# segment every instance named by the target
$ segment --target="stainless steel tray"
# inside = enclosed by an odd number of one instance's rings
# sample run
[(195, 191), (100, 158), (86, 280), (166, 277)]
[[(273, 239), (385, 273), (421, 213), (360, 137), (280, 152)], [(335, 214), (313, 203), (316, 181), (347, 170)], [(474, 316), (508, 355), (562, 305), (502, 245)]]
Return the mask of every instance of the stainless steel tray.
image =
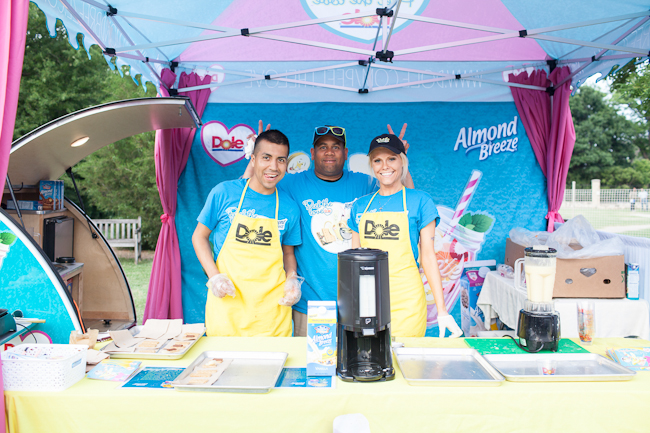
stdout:
[[(154, 360), (158, 359), (171, 360), (180, 359), (200, 340), (201, 336), (199, 339), (191, 341), (191, 343), (182, 351), (175, 353), (165, 353), (162, 349), (176, 341), (174, 340), (169, 340), (159, 348), (158, 352), (154, 353), (130, 352), (114, 352), (106, 351), (105, 353), (109, 354), (112, 359), (133, 359)], [(142, 327), (143, 326), (137, 326), (130, 329), (131, 333), (136, 337)]]
[(204, 385), (175, 385), (175, 390), (187, 391), (231, 392), (244, 393), (265, 393), (274, 387), (288, 357), (287, 352), (212, 351), (205, 351), (192, 362), (176, 380), (182, 380), (191, 374), (194, 368), (206, 358), (213, 358), (232, 359), (232, 363), (223, 372), (214, 384), (208, 386)]
[(410, 385), (443, 386), (498, 386), (504, 382), (504, 377), (493, 367), (474, 349), (428, 348), (393, 348), (401, 373)]
[(545, 353), (543, 354), (495, 354), (483, 356), (509, 381), (529, 382), (544, 381), (556, 382), (561, 381), (622, 381), (631, 380), (636, 373), (601, 355), (590, 353)]

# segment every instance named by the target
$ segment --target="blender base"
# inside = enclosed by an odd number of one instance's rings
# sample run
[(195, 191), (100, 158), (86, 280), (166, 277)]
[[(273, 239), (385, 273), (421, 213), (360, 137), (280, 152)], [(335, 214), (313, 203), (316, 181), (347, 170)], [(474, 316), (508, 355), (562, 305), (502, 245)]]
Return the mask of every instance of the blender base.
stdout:
[(559, 342), (561, 338), (560, 331), (560, 318), (558, 313), (538, 313), (527, 311), (522, 309), (519, 314), (519, 318), (517, 330), (517, 335), (519, 338), (519, 347), (524, 350), (533, 353), (543, 350), (550, 350), (556, 352), (559, 346)]

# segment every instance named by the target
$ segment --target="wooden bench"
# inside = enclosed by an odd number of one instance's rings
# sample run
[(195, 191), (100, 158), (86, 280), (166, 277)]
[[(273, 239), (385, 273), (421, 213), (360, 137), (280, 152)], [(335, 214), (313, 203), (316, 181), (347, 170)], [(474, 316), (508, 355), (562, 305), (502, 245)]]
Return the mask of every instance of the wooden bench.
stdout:
[(93, 220), (94, 223), (106, 239), (112, 248), (119, 247), (123, 247), (134, 248), (135, 256), (135, 264), (137, 265), (138, 261), (141, 256), (141, 216), (136, 219), (97, 219)]

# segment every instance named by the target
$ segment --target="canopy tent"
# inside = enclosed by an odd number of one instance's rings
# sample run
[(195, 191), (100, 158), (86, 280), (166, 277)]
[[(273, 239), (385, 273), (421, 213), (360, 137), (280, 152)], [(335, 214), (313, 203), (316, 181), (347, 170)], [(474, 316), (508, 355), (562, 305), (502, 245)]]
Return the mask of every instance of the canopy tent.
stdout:
[[(648, 56), (648, 1), (639, 0), (582, 2), (578, 0), (521, 2), (517, 0), (466, 0), (458, 2), (377, 0), (350, 1), (296, 0), (280, 4), (257, 0), (196, 1), (186, 2), (143, 0), (134, 2), (127, 0), (35, 0), (47, 16), (50, 32), (55, 33), (55, 18), (60, 18), (70, 34), (82, 33), (89, 44), (97, 44), (107, 56), (115, 56), (118, 65), (127, 64), (146, 81), (165, 87), (160, 73), (165, 68), (212, 75), (212, 82), (204, 86), (221, 89), (213, 97), (220, 102), (307, 102), (312, 101), (367, 102), (442, 100), (494, 101), (511, 99), (507, 86), (523, 86), (505, 82), (506, 73), (527, 68), (544, 68), (549, 60), (569, 66), (573, 72), (565, 79), (576, 86), (597, 72), (606, 74), (633, 58)], [(425, 91), (415, 85), (439, 83)], [(291, 83), (292, 92), (282, 92)], [(201, 86), (177, 90), (197, 90)]]
[[(154, 83), (163, 94), (191, 96), (200, 116), (205, 108), (195, 100), (209, 100), (203, 128), (210, 127), (215, 105), (232, 103), (230, 111), (241, 113), (236, 107), (245, 104), (351, 103), (374, 107), (373, 103), (394, 103), (386, 107), (387, 114), (401, 103), (458, 102), (507, 103), (518, 102), (513, 130), (522, 121), (546, 180), (532, 182), (535, 188), (547, 190), (549, 228), (557, 216), (574, 139), (567, 94), (594, 73), (606, 74), (634, 58), (648, 56), (650, 1), (566, 1), (471, 0), (440, 2), (425, 0), (296, 0), (279, 4), (259, 0), (197, 1), (182, 3), (166, 0), (35, 0), (48, 17), (48, 28), (54, 33), (55, 19), (61, 19), (70, 34), (83, 34), (85, 45), (98, 44), (108, 61), (113, 56), (117, 65), (130, 65), (132, 75)], [(157, 164), (158, 183), (165, 208), (163, 245), (158, 245), (145, 318), (180, 317), (180, 263), (177, 245), (166, 240), (175, 237), (176, 188), (179, 184), (178, 197), (192, 188), (178, 182), (188, 157), (187, 146), (201, 146), (202, 136), (189, 134), (167, 139), (168, 146), (177, 146), (170, 156), (163, 158), (165, 137), (157, 135)], [(478, 127), (487, 135), (489, 125), (504, 125), (502, 118)], [(196, 165), (184, 177), (201, 177)], [(201, 285), (183, 275), (183, 285)], [(224, 168), (223, 175), (232, 177), (235, 171)], [(454, 151), (465, 133), (462, 126)], [(526, 221), (524, 214), (510, 222)], [(169, 277), (155, 277), (165, 271)], [(68, 39), (76, 47), (76, 38)]]

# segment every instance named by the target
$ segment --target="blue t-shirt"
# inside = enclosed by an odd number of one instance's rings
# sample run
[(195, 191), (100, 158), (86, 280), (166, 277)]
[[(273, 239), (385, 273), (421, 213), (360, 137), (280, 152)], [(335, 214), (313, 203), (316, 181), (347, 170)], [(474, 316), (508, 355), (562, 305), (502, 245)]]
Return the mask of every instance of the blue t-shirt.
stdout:
[[(410, 189), (406, 189), (406, 204), (408, 212), (409, 228), (409, 235), (411, 246), (416, 263), (418, 260), (418, 247), (420, 231), (429, 224), (434, 221), (438, 224), (440, 219), (435, 205), (429, 194), (423, 191)], [(384, 212), (400, 212), (404, 210), (403, 203), (402, 190), (397, 193), (387, 196), (381, 196), (377, 194), (368, 209), (368, 213), (379, 212), (380, 206)], [(362, 215), (368, 204), (372, 198), (373, 193), (360, 198), (354, 202), (348, 224), (349, 228), (359, 234), (359, 223)]]
[[(213, 231), (211, 238), (213, 245), (214, 255), (216, 259), (228, 233), (243, 191), (246, 184), (246, 179), (238, 179), (220, 183), (212, 189), (197, 220)], [(301, 236), (299, 220), (299, 211), (294, 201), (285, 193), (278, 191), (279, 204), (278, 219), (278, 225), (280, 233), (280, 240), (282, 245), (295, 246), (301, 244)], [(275, 218), (276, 194), (265, 195), (259, 193), (248, 187), (239, 213), (249, 217), (260, 217)]]
[(289, 194), (299, 207), (302, 238), (302, 244), (295, 249), (298, 266), (298, 274), (306, 279), (302, 286), (302, 298), (293, 308), (302, 313), (307, 313), (307, 300), (337, 300), (337, 277), (338, 253), (351, 247), (351, 234), (347, 226), (347, 222), (353, 202), (357, 198), (377, 190), (377, 180), (365, 174), (344, 170), (341, 178), (333, 182), (326, 181), (317, 177), (314, 171), (310, 170), (292, 175), (287, 174), (278, 185), (280, 192)]

